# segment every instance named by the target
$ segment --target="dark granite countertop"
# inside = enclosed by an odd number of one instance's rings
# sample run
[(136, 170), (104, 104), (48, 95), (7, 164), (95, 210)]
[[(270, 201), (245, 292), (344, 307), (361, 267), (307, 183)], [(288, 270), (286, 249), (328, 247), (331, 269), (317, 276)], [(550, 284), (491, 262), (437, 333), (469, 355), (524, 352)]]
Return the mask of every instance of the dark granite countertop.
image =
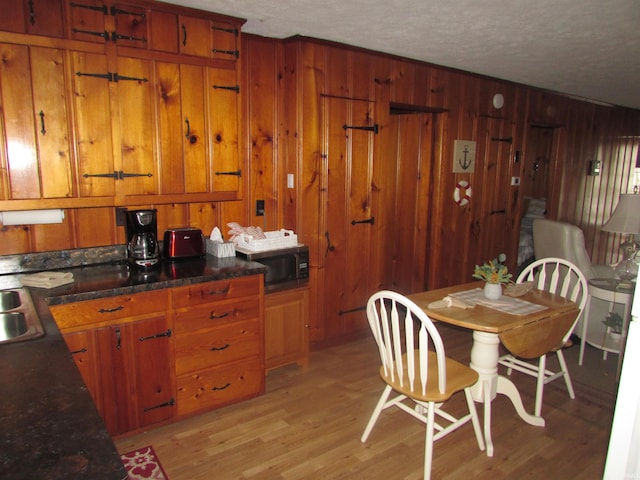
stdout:
[[(73, 272), (75, 282), (52, 289), (28, 288), (46, 332), (43, 337), (18, 343), (0, 344), (0, 479), (125, 479), (127, 475), (114, 445), (100, 417), (48, 308), (49, 304), (57, 304), (172, 287), (228, 278), (265, 273), (266, 266), (233, 257), (220, 259), (208, 255), (201, 259), (164, 262), (152, 270), (141, 271), (120, 261), (89, 266), (68, 267), (61, 270)], [(0, 275), (0, 288), (14, 288), (20, 286), (18, 274)]]

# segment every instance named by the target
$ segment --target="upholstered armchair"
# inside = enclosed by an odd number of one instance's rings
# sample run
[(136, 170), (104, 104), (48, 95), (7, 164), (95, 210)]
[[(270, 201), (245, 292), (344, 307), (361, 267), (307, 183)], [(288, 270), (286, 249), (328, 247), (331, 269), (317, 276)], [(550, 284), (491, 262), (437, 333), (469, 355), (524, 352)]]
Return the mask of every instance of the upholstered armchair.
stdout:
[[(537, 260), (544, 258), (555, 257), (561, 258), (569, 261), (576, 265), (583, 274), (587, 281), (594, 278), (613, 278), (614, 270), (613, 266), (602, 264), (592, 264), (585, 247), (583, 231), (578, 227), (568, 223), (546, 219), (535, 219), (533, 223), (533, 233), (534, 255)], [(591, 326), (605, 318), (609, 307), (607, 303), (590, 296), (587, 301), (589, 307), (585, 309), (585, 315), (581, 315), (573, 332), (577, 334), (583, 331), (584, 322)]]
[(610, 265), (598, 264), (593, 264), (585, 248), (584, 235), (582, 230), (578, 227), (568, 223), (546, 219), (535, 219), (533, 223), (533, 234), (534, 254), (536, 259), (556, 257), (570, 261), (579, 268), (587, 280), (594, 278), (612, 278), (615, 270)]

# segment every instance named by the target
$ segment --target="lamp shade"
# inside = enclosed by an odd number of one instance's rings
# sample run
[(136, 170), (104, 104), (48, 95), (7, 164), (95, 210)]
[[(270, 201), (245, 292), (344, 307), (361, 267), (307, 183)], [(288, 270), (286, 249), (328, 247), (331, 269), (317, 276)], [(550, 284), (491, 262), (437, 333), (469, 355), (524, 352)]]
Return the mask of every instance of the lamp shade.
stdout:
[(609, 220), (603, 225), (602, 230), (609, 232), (629, 234), (640, 234), (640, 195), (630, 194), (621, 194), (619, 202)]

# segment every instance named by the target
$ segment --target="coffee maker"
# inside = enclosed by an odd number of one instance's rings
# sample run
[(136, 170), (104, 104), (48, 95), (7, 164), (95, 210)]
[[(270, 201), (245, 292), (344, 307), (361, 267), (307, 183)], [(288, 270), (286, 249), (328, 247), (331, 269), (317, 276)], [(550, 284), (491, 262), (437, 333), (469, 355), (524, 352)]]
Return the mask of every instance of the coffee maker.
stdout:
[(127, 245), (128, 261), (133, 265), (145, 268), (152, 267), (158, 263), (160, 256), (157, 238), (157, 226), (156, 209), (150, 210), (132, 210), (126, 212), (127, 238)]

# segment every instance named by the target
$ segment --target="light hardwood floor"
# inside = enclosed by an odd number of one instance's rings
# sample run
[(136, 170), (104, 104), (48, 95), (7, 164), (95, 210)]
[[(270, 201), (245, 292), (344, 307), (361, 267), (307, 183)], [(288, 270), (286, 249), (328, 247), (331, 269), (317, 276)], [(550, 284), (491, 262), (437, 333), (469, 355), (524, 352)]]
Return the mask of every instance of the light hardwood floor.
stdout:
[[(424, 427), (414, 419), (395, 408), (384, 412), (365, 445), (360, 442), (360, 437), (384, 385), (378, 376), (379, 360), (372, 338), (368, 337), (351, 343), (312, 353), (307, 370), (288, 365), (267, 375), (267, 393), (260, 397), (116, 441), (116, 446), (121, 453), (148, 445), (153, 446), (170, 480), (301, 479), (421, 479), (423, 471)], [(533, 427), (520, 420), (508, 400), (500, 395), (493, 403), (492, 431), (495, 454), (491, 459), (478, 449), (470, 424), (435, 443), (432, 479), (602, 479), (613, 411), (612, 397), (598, 390), (594, 392), (579, 379), (575, 382), (577, 399), (570, 400), (561, 380), (546, 386), (543, 413), (547, 423), (545, 427)], [(471, 340), (470, 332), (439, 324), (448, 356), (468, 362)], [(534, 379), (514, 373), (513, 377), (529, 411), (533, 411)], [(463, 396), (458, 396), (452, 406), (463, 408)], [(571, 372), (580, 369), (575, 361), (569, 360)], [(588, 351), (587, 356), (598, 357), (598, 351)]]

